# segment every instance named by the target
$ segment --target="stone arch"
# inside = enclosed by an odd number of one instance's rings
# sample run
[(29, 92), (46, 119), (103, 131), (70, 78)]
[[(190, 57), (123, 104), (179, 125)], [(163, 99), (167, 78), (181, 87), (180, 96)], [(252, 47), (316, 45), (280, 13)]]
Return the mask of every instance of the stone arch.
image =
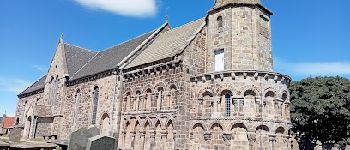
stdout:
[(221, 128), (219, 129), (223, 130), (223, 128), (221, 124), (219, 123), (213, 123), (210, 127), (211, 130), (215, 128), (216, 127)]
[(269, 132), (270, 130), (268, 126), (264, 125), (259, 125), (256, 129), (256, 131), (263, 130)]
[(125, 96), (129, 93), (130, 96), (133, 92), (133, 90), (132, 89), (128, 87), (128, 89), (127, 87), (124, 91), (124, 96)]
[(241, 128), (247, 130), (248, 130), (247, 126), (243, 123), (235, 123), (234, 125), (233, 123), (231, 130), (235, 128)]
[(256, 128), (256, 139), (257, 149), (271, 149), (271, 147), (269, 139), (269, 133), (270, 129), (265, 125), (261, 125)]
[(236, 123), (232, 125), (232, 130), (231, 128), (232, 134), (232, 141), (238, 144), (233, 144), (231, 145), (231, 149), (249, 149), (248, 140), (248, 130), (245, 124), (243, 123)]
[(285, 131), (284, 127), (278, 127), (275, 132), (275, 134), (284, 134), (285, 132)]
[(191, 135), (191, 141), (190, 143), (191, 149), (199, 150), (200, 149), (200, 145), (203, 144), (204, 140), (204, 134), (206, 130), (204, 128), (202, 123), (196, 123), (192, 126)]
[(101, 135), (107, 135), (109, 134), (110, 120), (110, 115), (109, 117), (108, 113), (104, 113), (101, 118), (100, 125), (100, 131)]
[(241, 88), (240, 93), (241, 95), (239, 96), (244, 97), (247, 91), (253, 91), (255, 94), (255, 96), (261, 96), (261, 92), (254, 86), (243, 86), (245, 87)]
[(197, 97), (200, 98), (204, 97), (207, 93), (208, 96), (209, 94), (211, 98), (212, 97), (214, 96), (214, 92), (210, 89), (206, 88), (199, 90)]
[(155, 84), (154, 88), (157, 92), (159, 88), (163, 88), (164, 91), (166, 87), (166, 84), (165, 83), (161, 81), (162, 82), (157, 82), (159, 83)]

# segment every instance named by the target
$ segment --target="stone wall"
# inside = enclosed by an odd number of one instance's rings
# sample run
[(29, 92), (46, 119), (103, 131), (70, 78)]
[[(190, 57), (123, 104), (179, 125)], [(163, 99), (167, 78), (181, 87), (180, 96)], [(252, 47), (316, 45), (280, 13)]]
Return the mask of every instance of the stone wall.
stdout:
[(188, 148), (197, 149), (220, 149), (225, 148), (236, 149), (263, 148), (290, 149), (288, 130), (291, 128), (289, 109), (289, 93), (288, 88), (290, 80), (288, 77), (279, 74), (266, 72), (242, 71), (228, 71), (226, 72), (209, 74), (196, 77), (191, 79), (191, 93), (190, 106), (191, 132), (187, 144)]
[[(224, 50), (225, 58), (225, 70), (253, 70), (272, 71), (273, 64), (272, 59), (271, 33), (270, 24), (270, 18), (269, 14), (259, 8), (255, 5), (248, 5), (244, 6), (229, 6), (213, 10), (209, 12), (208, 21), (208, 52), (207, 65), (208, 67), (207, 72), (214, 72), (214, 67), (215, 63), (214, 59), (216, 50)], [(218, 22), (222, 19), (222, 23)]]
[(140, 72), (128, 73), (124, 75), (125, 78), (123, 91), (122, 112), (119, 140), (118, 142), (119, 148), (126, 149), (154, 149), (152, 148), (161, 149), (174, 149), (175, 145), (175, 141), (178, 136), (177, 134), (182, 130), (183, 122), (178, 118), (183, 110), (183, 106), (181, 106), (182, 101), (183, 81), (183, 71), (181, 65), (178, 63), (171, 63), (155, 67), (147, 67), (153, 69), (146, 69)]
[[(92, 125), (92, 114), (93, 108), (94, 90), (95, 86), (99, 88), (99, 98), (97, 111), (96, 116), (96, 125), (104, 131), (100, 131), (108, 135), (110, 131), (111, 118), (113, 109), (113, 101), (118, 94), (116, 90), (117, 82), (117, 75), (110, 75), (108, 76), (104, 76), (95, 80), (84, 82), (67, 87), (63, 116), (62, 127), (59, 134), (61, 138), (68, 138), (70, 132), (74, 131), (80, 128), (85, 127)], [(76, 99), (77, 91), (80, 91), (81, 94), (80, 101), (78, 108), (76, 106)], [(100, 126), (104, 124), (102, 119), (110, 119), (106, 123), (104, 127)], [(77, 113), (76, 121), (74, 123), (74, 113), (78, 112)]]

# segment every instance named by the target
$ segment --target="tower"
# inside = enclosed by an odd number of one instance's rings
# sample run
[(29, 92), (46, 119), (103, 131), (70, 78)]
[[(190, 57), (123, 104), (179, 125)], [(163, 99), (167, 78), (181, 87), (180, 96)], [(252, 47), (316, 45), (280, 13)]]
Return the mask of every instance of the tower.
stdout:
[(272, 71), (273, 66), (272, 55), (271, 37), (270, 18), (272, 12), (265, 8), (260, 2), (260, 0), (216, 0), (214, 8), (209, 11), (208, 18), (208, 57), (207, 72), (215, 72), (227, 70), (249, 70)]

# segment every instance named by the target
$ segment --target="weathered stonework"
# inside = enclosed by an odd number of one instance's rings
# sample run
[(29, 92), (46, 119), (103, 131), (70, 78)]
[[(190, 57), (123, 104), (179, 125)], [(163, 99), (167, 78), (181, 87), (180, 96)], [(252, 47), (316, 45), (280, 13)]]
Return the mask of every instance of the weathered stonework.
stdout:
[[(98, 127), (101, 135), (116, 137), (118, 149), (128, 150), (132, 149), (139, 150), (166, 150), (170, 149), (187, 150), (211, 150), (234, 149), (245, 150), (266, 149), (291, 150), (289, 131), (291, 127), (289, 109), (289, 94), (288, 87), (291, 81), (290, 77), (273, 72), (272, 50), (270, 20), (272, 13), (261, 4), (259, 0), (216, 0), (214, 8), (209, 11), (206, 17), (177, 28), (171, 29), (167, 22), (156, 30), (102, 52), (98, 53), (64, 43), (63, 38), (59, 41), (56, 53), (51, 64), (48, 74), (27, 90), (19, 95), (20, 99), (17, 110), (18, 124), (24, 126), (23, 138), (32, 138), (43, 136), (56, 139), (68, 139), (71, 133), (81, 128), (86, 128), (94, 125)], [(223, 52), (222, 64), (218, 63), (217, 51)], [(219, 71), (215, 68), (221, 65), (223, 69)]]

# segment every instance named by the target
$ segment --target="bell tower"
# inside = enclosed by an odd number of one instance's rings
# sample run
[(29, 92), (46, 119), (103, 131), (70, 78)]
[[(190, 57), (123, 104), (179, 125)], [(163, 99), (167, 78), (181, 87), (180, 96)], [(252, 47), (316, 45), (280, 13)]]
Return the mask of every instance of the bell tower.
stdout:
[(273, 67), (271, 34), (270, 19), (272, 12), (270, 11), (261, 4), (260, 0), (215, 0), (215, 6), (208, 13), (207, 23), (208, 25), (208, 51), (207, 72), (216, 72), (230, 70), (248, 70), (271, 71)]

